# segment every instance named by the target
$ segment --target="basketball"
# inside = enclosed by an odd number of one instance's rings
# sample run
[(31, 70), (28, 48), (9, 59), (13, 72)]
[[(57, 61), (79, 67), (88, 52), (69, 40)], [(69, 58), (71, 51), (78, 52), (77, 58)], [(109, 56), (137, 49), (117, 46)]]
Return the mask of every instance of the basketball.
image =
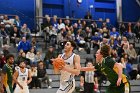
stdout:
[(53, 60), (53, 63), (52, 63), (55, 71), (59, 71), (61, 66), (65, 66), (65, 63), (63, 59), (61, 58), (57, 58)]

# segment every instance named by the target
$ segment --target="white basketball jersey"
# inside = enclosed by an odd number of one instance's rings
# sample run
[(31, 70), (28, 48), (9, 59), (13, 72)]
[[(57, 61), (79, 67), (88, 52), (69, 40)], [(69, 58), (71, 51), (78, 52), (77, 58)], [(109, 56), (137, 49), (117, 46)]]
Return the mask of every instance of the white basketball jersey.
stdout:
[(28, 73), (28, 69), (26, 68), (25, 67), (25, 72), (21, 72), (20, 68), (19, 70), (18, 68), (18, 74), (19, 74), (17, 79), (19, 83), (23, 86), (27, 86)]
[[(60, 79), (60, 83), (62, 83), (68, 81), (72, 79), (74, 79), (74, 75), (73, 75), (70, 73), (66, 71), (63, 71), (62, 69)], [(61, 57), (62, 58), (63, 58), (65, 63), (68, 65), (69, 65), (70, 68), (74, 68), (74, 58), (75, 54), (73, 52), (72, 54), (69, 58), (65, 59), (64, 60), (65, 53), (63, 53)]]

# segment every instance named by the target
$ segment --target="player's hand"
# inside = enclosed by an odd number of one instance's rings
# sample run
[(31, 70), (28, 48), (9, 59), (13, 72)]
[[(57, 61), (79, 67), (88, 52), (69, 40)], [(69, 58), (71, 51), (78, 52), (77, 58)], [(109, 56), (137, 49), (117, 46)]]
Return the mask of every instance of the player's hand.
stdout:
[(23, 86), (19, 84), (19, 86), (22, 90), (23, 88)]
[(27, 84), (31, 83), (29, 82), (31, 81), (27, 81)]
[(118, 78), (117, 82), (117, 86), (120, 86), (122, 79), (123, 78)]
[(65, 65), (60, 65), (59, 67), (59, 71), (60, 70), (64, 69)]

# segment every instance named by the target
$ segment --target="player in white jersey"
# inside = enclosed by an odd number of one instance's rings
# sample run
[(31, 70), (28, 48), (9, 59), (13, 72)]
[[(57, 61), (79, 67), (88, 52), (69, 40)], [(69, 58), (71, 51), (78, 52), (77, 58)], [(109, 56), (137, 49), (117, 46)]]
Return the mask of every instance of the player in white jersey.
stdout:
[[(20, 69), (19, 69), (14, 73), (13, 78), (16, 83), (16, 87), (14, 91), (14, 93), (29, 93), (29, 91), (28, 84), (32, 81), (31, 74), (30, 70), (26, 68), (26, 65), (24, 61), (22, 63), (21, 61), (19, 67), (20, 65)], [(28, 79), (29, 77), (29, 81)]]
[(61, 66), (59, 67), (61, 75), (60, 78), (60, 86), (56, 93), (72, 93), (74, 91), (75, 87), (75, 81), (74, 77), (75, 75), (79, 75), (80, 73), (81, 66), (80, 63), (80, 56), (74, 53), (73, 54), (74, 47), (75, 49), (76, 45), (74, 41), (67, 41), (64, 48), (64, 53), (58, 56), (59, 57), (64, 59), (64, 61), (66, 64), (65, 66)]

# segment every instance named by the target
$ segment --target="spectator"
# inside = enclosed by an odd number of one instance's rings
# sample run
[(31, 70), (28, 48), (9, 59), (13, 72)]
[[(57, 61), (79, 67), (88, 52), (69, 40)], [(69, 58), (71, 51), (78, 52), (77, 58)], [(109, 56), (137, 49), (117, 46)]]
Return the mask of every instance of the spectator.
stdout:
[(18, 44), (20, 40), (20, 36), (21, 38), (20, 33), (17, 27), (14, 27), (12, 31), (11, 29), (10, 38), (11, 40), (10, 41), (14, 44), (15, 48)]
[(110, 31), (110, 36), (113, 36), (115, 40), (116, 39), (119, 37), (119, 33), (117, 32), (115, 27), (113, 27), (111, 33)]
[(29, 28), (28, 29), (27, 24), (24, 23), (22, 27), (21, 28), (21, 35), (22, 37), (26, 37), (27, 39), (31, 39), (31, 32)]
[(35, 65), (31, 65), (31, 74), (32, 80), (30, 84), (30, 88), (32, 89), (33, 88), (39, 88), (38, 84), (39, 82), (37, 76), (37, 67)]
[(3, 21), (5, 25), (5, 31), (6, 29), (8, 36), (10, 34), (11, 28), (11, 23), (7, 15), (4, 15), (4, 17)]
[(136, 63), (135, 60), (136, 62), (137, 55), (136, 51), (131, 43), (128, 50), (129, 59), (131, 63), (132, 64)]
[(140, 39), (140, 22), (137, 22), (135, 26), (134, 27), (134, 33), (135, 33), (139, 43)]
[(67, 31), (69, 31), (71, 26), (72, 26), (72, 25), (69, 19), (66, 19), (64, 22), (66, 30)]
[(10, 45), (10, 40), (9, 36), (4, 27), (1, 27), (0, 30), (0, 35), (2, 47), (4, 44)]
[(14, 20), (14, 24), (19, 30), (21, 27), (21, 20), (20, 22), (19, 16), (16, 15)]
[(51, 88), (51, 83), (46, 71), (46, 69), (44, 65), (44, 62), (42, 61), (41, 60), (38, 64), (37, 72), (37, 76), (39, 80), (39, 86), (41, 89), (42, 86), (41, 85), (42, 81), (43, 83), (47, 83), (48, 84), (48, 88)]
[(104, 38), (103, 39), (101, 43), (100, 41), (100, 48), (105, 45), (108, 45), (108, 39)]
[(38, 63), (38, 62), (43, 60), (43, 59), (42, 55), (40, 51), (37, 51), (36, 55), (35, 56), (35, 62)]
[(122, 65), (123, 69), (123, 73), (128, 76), (127, 72), (126, 71), (126, 65), (128, 60), (127, 55), (128, 54), (123, 54), (123, 55), (120, 60), (120, 62)]
[(129, 43), (126, 37), (122, 37), (121, 45), (123, 45), (123, 44), (128, 46), (129, 49)]
[(116, 38), (115, 40), (113, 36), (111, 36), (109, 42), (108, 42), (111, 48), (117, 48), (117, 43)]
[(119, 32), (122, 37), (123, 32), (127, 31), (126, 30), (126, 28), (124, 24), (124, 23), (119, 23)]
[(109, 29), (108, 31), (107, 27), (105, 27), (101, 30), (103, 31), (102, 34), (103, 38), (105, 38), (109, 39), (110, 38)]
[(90, 12), (86, 12), (88, 13), (84, 16), (84, 19), (92, 19), (92, 14), (91, 16)]
[(45, 27), (50, 27), (52, 25), (50, 19), (50, 18), (51, 17), (47, 16), (42, 25), (43, 25), (43, 29), (47, 28)]
[(31, 65), (30, 64), (30, 59), (26, 58), (26, 56), (25, 52), (22, 52), (20, 56), (19, 54), (16, 60), (16, 63), (15, 64), (19, 65), (21, 63), (18, 63), (23, 61), (26, 62), (27, 66)]
[(19, 42), (18, 47), (18, 51), (22, 49), (26, 54), (31, 48), (31, 43), (30, 42), (26, 40), (26, 37), (22, 37), (22, 40)]
[(37, 66), (37, 62), (35, 62), (35, 52), (34, 54), (35, 51), (33, 46), (29, 52), (27, 52), (26, 57), (27, 58), (30, 60), (30, 64), (33, 65)]
[(92, 35), (95, 35), (95, 32), (99, 32), (98, 31), (97, 27), (98, 29), (97, 24), (94, 20), (94, 22), (92, 22), (91, 27), (92, 31)]
[(62, 19), (59, 19), (58, 30), (60, 30), (66, 27), (65, 26), (65, 25), (62, 21)]
[(48, 69), (50, 64), (51, 64), (50, 58), (51, 59), (56, 58), (57, 57), (57, 53), (54, 48), (55, 47), (50, 46), (48, 50), (45, 55), (44, 61), (46, 65), (47, 70)]
[(10, 46), (6, 45), (4, 45), (3, 48), (3, 52), (5, 57), (10, 53), (9, 50)]
[(95, 47), (97, 47), (99, 50), (99, 44), (101, 40), (101, 38), (98, 33), (99, 32), (95, 32), (95, 35), (91, 37), (91, 49)]
[(59, 29), (58, 28), (57, 16), (53, 16), (52, 25), (55, 30)]

